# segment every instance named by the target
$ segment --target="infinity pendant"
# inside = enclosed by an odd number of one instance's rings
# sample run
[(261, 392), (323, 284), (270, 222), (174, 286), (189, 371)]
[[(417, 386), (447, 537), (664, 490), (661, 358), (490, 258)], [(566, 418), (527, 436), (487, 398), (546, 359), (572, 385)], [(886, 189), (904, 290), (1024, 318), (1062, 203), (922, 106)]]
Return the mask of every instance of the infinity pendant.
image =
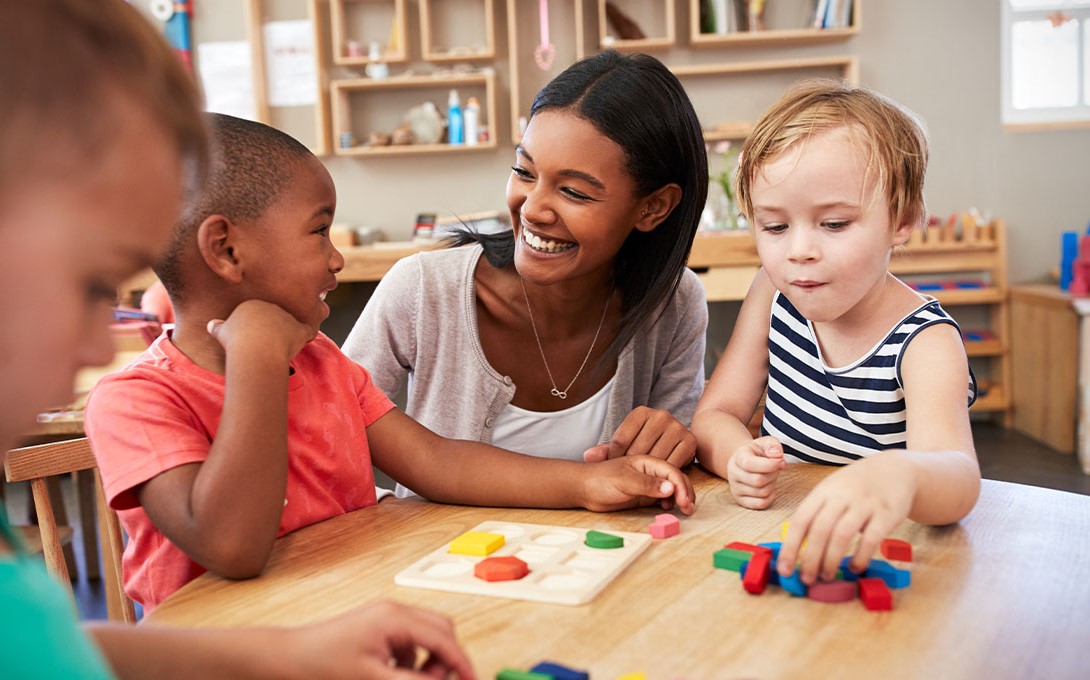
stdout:
[(551, 389), (551, 394), (561, 399), (566, 399), (568, 395), (566, 391), (561, 391), (555, 387)]

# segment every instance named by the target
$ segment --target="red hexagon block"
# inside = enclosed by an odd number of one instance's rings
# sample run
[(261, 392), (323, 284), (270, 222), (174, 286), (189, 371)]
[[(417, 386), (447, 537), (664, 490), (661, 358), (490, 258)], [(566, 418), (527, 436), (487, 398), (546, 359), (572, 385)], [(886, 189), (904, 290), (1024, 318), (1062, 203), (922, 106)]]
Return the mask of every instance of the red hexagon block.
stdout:
[(519, 580), (528, 574), (530, 570), (525, 562), (517, 557), (509, 556), (489, 557), (478, 562), (475, 567), (474, 572), (476, 577), (490, 582)]

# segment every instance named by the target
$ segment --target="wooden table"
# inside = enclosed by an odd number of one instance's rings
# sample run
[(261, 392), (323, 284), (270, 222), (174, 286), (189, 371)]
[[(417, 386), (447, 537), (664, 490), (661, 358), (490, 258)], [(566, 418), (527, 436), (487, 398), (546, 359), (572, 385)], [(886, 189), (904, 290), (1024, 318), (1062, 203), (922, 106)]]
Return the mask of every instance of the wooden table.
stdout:
[(485, 509), (395, 499), (297, 531), (279, 540), (264, 575), (248, 581), (231, 581), (205, 574), (178, 592), (147, 617), (147, 623), (200, 627), (297, 624), (321, 620), (380, 597), (428, 607), (451, 616), (481, 678), (491, 678), (502, 667), (525, 668), (546, 659), (590, 670), (593, 678), (608, 680), (641, 669), (649, 680), (812, 677), (1083, 677), (1090, 665), (1090, 497), (989, 480), (973, 513), (959, 525), (935, 529), (907, 523), (895, 534), (914, 543), (912, 587), (894, 593), (894, 612), (867, 612), (859, 601), (835, 605), (794, 598), (775, 586), (758, 597), (744, 592), (738, 574), (712, 568), (712, 552), (733, 539), (751, 542), (778, 540), (780, 524), (828, 468), (795, 464), (783, 473), (777, 506), (762, 512), (744, 510), (733, 503), (725, 483), (698, 470), (692, 473), (698, 490), (698, 510), (682, 520), (680, 536), (656, 542), (590, 604), (576, 607), (540, 604), (395, 586), (395, 573), (479, 522), (490, 519), (642, 532), (656, 511), (649, 509), (604, 514), (576, 511)]

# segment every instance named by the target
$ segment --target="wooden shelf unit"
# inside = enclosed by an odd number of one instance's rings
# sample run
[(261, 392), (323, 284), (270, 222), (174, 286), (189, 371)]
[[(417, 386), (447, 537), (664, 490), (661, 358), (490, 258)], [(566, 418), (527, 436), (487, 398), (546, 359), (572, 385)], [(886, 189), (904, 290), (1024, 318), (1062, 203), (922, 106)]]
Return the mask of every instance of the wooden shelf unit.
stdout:
[(623, 2), (623, 10), (634, 19), (640, 18), (645, 19), (639, 25), (645, 31), (652, 26), (662, 26), (661, 35), (649, 35), (642, 39), (623, 39), (613, 35), (606, 8), (607, 0), (597, 0), (598, 16), (598, 40), (599, 50), (614, 49), (620, 51), (641, 52), (668, 49), (674, 46), (676, 39), (676, 11), (675, 0), (642, 0), (642, 2)]
[(843, 28), (773, 28), (756, 31), (741, 31), (723, 34), (711, 33), (702, 33), (700, 29), (700, 0), (689, 0), (690, 31), (689, 43), (695, 48), (771, 47), (844, 41), (858, 34), (862, 25), (861, 0), (853, 0), (851, 22), (850, 26)]
[[(786, 72), (829, 71), (855, 85), (859, 83), (859, 62), (856, 56), (834, 56), (787, 59), (675, 66), (670, 69), (683, 83), (690, 79), (717, 77), (748, 76)], [(738, 121), (724, 126), (720, 123), (713, 124), (702, 119), (705, 140), (709, 142), (744, 139), (752, 129), (752, 121)]]
[[(382, 63), (405, 63), (408, 58), (407, 21), (407, 0), (331, 0), (332, 56), (333, 63), (340, 66), (365, 66), (372, 62), (368, 56), (368, 47), (371, 42), (378, 42), (383, 48)], [(351, 40), (358, 44), (362, 52), (359, 56), (349, 56), (348, 44)], [(367, 17), (355, 17), (366, 12)], [(365, 32), (356, 32), (363, 27)]]
[[(336, 80), (331, 83), (333, 104), (333, 125), (338, 134), (353, 130), (352, 110), (360, 102), (353, 102), (351, 98), (399, 90), (411, 90), (432, 91), (443, 94), (442, 101), (446, 99), (445, 94), (447, 90), (459, 88), (473, 88), (468, 91), (480, 91), (484, 94), (481, 99), (483, 120), (490, 125), (496, 120), (495, 76), (488, 72), (464, 74), (421, 76), (397, 76), (379, 80), (367, 78)], [(345, 156), (389, 156), (443, 153), (469, 153), (496, 148), (496, 138), (493, 134), (488, 141), (472, 145), (452, 145), (444, 143), (383, 146), (372, 147), (365, 144), (346, 148), (335, 148), (335, 154)]]
[[(421, 47), (423, 58), (432, 63), (490, 60), (495, 59), (495, 33), (494, 0), (419, 0)], [(481, 9), (483, 21), (483, 43), (476, 49), (468, 48), (454, 49), (450, 46), (435, 45), (439, 39), (435, 27), (449, 23), (444, 21), (438, 8), (456, 4), (460, 10), (466, 5), (472, 5)]]
[(971, 307), (982, 307), (987, 311), (988, 327), (995, 339), (965, 342), (968, 356), (987, 365), (989, 378), (980, 380), (981, 393), (971, 410), (975, 412), (989, 412), (1001, 416), (1003, 426), (1010, 427), (1013, 423), (1013, 402), (1011, 397), (1010, 316), (1007, 265), (1006, 229), (1003, 220), (993, 220), (986, 224), (978, 224), (966, 219), (959, 234), (952, 225), (915, 233), (903, 250), (895, 253), (891, 261), (891, 271), (898, 275), (933, 275), (984, 276), (985, 287), (978, 288), (926, 291), (938, 300), (951, 315), (957, 317), (960, 309)]

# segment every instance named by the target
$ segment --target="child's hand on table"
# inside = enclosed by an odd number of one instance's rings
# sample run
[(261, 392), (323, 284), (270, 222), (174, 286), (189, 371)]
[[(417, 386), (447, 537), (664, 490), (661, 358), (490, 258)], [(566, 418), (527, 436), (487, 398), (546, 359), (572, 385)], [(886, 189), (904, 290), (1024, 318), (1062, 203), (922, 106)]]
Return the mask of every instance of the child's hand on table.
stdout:
[(696, 437), (668, 411), (640, 406), (631, 411), (615, 432), (610, 442), (592, 447), (582, 454), (585, 462), (596, 462), (628, 455), (650, 455), (667, 461), (680, 468), (688, 464), (693, 460), (696, 450)]
[[(471, 680), (476, 677), (467, 656), (457, 643), (453, 623), (442, 614), (389, 602), (378, 602), (327, 621), (289, 632), (290, 650), (299, 652), (295, 657), (304, 665), (300, 677), (333, 679), (362, 677), (379, 679), (448, 678), (453, 673), (458, 680)], [(417, 666), (417, 649), (426, 652), (422, 664)]]
[[(829, 580), (834, 578), (843, 557), (847, 555), (853, 540), (859, 538), (849, 566), (856, 574), (864, 570), (884, 538), (888, 537), (907, 518), (912, 506), (915, 487), (911, 467), (897, 455), (879, 454), (855, 462), (836, 471), (816, 485), (792, 517), (779, 553), (778, 570), (781, 575), (791, 575), (798, 564), (802, 581), (809, 585), (818, 578)], [(800, 550), (804, 539), (807, 545)]]
[(727, 477), (732, 495), (740, 506), (751, 509), (767, 509), (774, 501), (774, 488), (780, 472), (786, 465), (781, 444), (775, 437), (765, 436), (756, 439), (738, 448), (727, 462)]
[(660, 503), (665, 510), (677, 506), (684, 514), (693, 514), (695, 498), (690, 478), (676, 467), (658, 458), (645, 456), (627, 456), (581, 466), (584, 473), (584, 490), (583, 507), (593, 511), (611, 511)]

